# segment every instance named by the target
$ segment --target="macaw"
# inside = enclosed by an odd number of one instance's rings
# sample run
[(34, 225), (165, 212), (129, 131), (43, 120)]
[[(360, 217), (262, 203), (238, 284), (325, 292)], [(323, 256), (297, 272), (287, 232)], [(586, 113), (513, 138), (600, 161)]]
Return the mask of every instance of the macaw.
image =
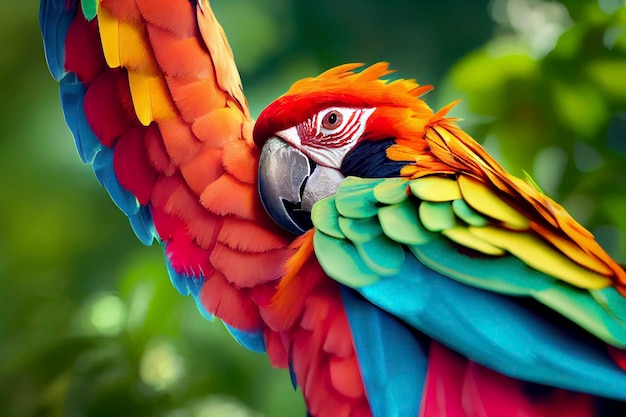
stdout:
[(310, 416), (452, 416), (612, 416), (626, 413), (626, 273), (566, 211), (529, 182), (510, 175), (447, 115), (455, 102), (435, 112), (420, 98), (432, 88), (407, 79), (388, 80), (388, 64), (346, 64), (297, 82), (252, 121), (231, 50), (207, 0), (41, 0), (40, 21), (49, 70), (60, 83), (61, 103), (81, 159), (92, 165), (98, 179), (128, 218), (138, 238), (147, 245), (156, 240), (163, 248), (171, 283), (183, 294), (191, 294), (203, 315), (220, 317), (237, 341), (252, 351), (266, 352), (272, 365), (290, 369), (293, 385), (300, 387)]

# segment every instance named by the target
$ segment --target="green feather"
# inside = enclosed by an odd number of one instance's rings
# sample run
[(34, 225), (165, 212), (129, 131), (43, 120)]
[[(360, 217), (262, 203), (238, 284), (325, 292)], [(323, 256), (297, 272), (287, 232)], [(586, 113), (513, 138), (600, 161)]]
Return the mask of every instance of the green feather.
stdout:
[(591, 290), (590, 293), (594, 298), (607, 312), (623, 321), (626, 321), (626, 298), (620, 294), (616, 288), (611, 286), (605, 288), (596, 290)]
[(450, 202), (432, 203), (424, 200), (419, 207), (419, 218), (424, 227), (428, 230), (433, 232), (437, 232), (448, 229), (453, 228), (456, 223), (454, 214)]
[(622, 349), (626, 348), (626, 327), (623, 321), (608, 313), (593, 297), (588, 291), (578, 289), (564, 283), (558, 282), (551, 287), (533, 294), (534, 298), (549, 307), (562, 314), (588, 331), (604, 341), (614, 346)]
[(346, 237), (353, 242), (358, 243), (365, 243), (383, 234), (383, 232), (376, 216), (360, 219), (354, 219), (342, 217), (338, 218), (338, 223), (341, 230)]
[(539, 291), (553, 286), (556, 281), (551, 277), (529, 268), (524, 264), (512, 256), (500, 257), (471, 257), (459, 252), (453, 244), (442, 237), (426, 244), (409, 246), (410, 250), (423, 264), (440, 273), (468, 285), (500, 293), (515, 295), (530, 295), (531, 291)]
[(344, 239), (337, 239), (316, 230), (314, 234), (313, 242), (317, 259), (324, 270), (328, 275), (337, 281), (345, 285), (355, 288), (361, 287), (375, 283), (379, 280), (379, 276), (367, 267), (357, 252), (356, 248), (348, 241)]
[[(444, 177), (432, 177), (408, 181), (412, 193), (423, 201), (407, 197), (407, 180), (396, 178), (383, 180), (349, 177), (343, 182), (335, 196), (318, 202), (313, 209), (312, 217), (316, 230), (314, 237), (315, 251), (321, 265), (329, 276), (346, 285), (358, 288), (373, 284), (383, 277), (398, 274), (405, 262), (406, 249), (427, 267), (467, 285), (511, 296), (531, 297), (566, 317), (607, 343), (620, 348), (626, 348), (626, 300), (612, 287), (588, 290), (571, 285), (548, 274), (532, 268), (516, 257), (505, 252), (514, 249), (510, 241), (526, 236), (528, 232), (513, 232), (497, 228), (486, 216), (499, 220), (516, 229), (526, 229), (529, 221), (496, 196), (490, 189), (470, 178), (463, 178), (458, 182)], [(459, 252), (459, 246), (484, 252), (472, 256)], [(547, 257), (544, 252), (533, 254), (533, 259)], [(464, 193), (460, 199), (459, 189)]]
[(81, 0), (81, 6), (84, 17), (89, 21), (93, 20), (96, 17), (97, 13), (98, 5), (98, 0)]
[(398, 204), (404, 201), (408, 198), (407, 190), (408, 184), (408, 180), (403, 178), (389, 178), (374, 187), (374, 196), (378, 202), (389, 205)]
[[(465, 284), (491, 291), (516, 296), (529, 296), (563, 315), (607, 343), (619, 347), (626, 347), (626, 327), (623, 321), (613, 312), (620, 313), (619, 309), (624, 308), (624, 299), (617, 303), (614, 299), (621, 295), (606, 289), (591, 292), (574, 287), (529, 267), (513, 256), (493, 257), (470, 257), (458, 252), (451, 243), (443, 239), (437, 239), (423, 245), (409, 246), (410, 250), (422, 263), (436, 271)], [(595, 297), (605, 297), (608, 304), (619, 306), (618, 310), (608, 309), (596, 301)]]
[(457, 199), (452, 202), (452, 207), (455, 214), (462, 220), (471, 226), (482, 227), (487, 225), (489, 221), (474, 210), (462, 199)]
[(436, 237), (435, 233), (430, 232), (423, 227), (418, 218), (418, 212), (414, 201), (407, 200), (400, 204), (381, 207), (378, 214), (380, 223), (385, 234), (390, 238), (398, 242), (408, 245), (416, 245), (425, 243)]
[(341, 184), (337, 193), (335, 202), (337, 210), (342, 216), (352, 218), (362, 218), (371, 217), (377, 214), (378, 210), (377, 203), (373, 191), (374, 187), (383, 181), (382, 179), (363, 179), (355, 177), (348, 177)]
[(311, 218), (315, 228), (328, 235), (337, 238), (343, 239), (345, 236), (340, 229), (338, 221), (339, 215), (335, 203), (335, 197), (331, 197), (318, 201), (313, 207), (311, 213)]
[(405, 252), (401, 245), (385, 236), (381, 234), (364, 243), (355, 243), (355, 246), (364, 263), (375, 273), (381, 276), (388, 276), (397, 274), (400, 270), (405, 260)]

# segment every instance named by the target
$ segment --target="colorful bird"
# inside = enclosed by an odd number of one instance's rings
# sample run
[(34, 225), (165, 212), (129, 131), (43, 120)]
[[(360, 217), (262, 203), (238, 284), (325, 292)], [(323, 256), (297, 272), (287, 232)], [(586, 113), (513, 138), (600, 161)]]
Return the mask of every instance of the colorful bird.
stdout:
[(41, 0), (40, 21), (50, 71), (60, 83), (62, 106), (82, 160), (93, 165), (96, 175), (145, 245), (157, 240), (163, 247), (171, 280), (179, 292), (193, 295), (202, 314), (220, 317), (243, 347), (268, 354), (272, 365), (289, 369), (311, 416), (578, 416), (621, 415), (626, 409), (626, 273), (565, 210), (526, 181), (511, 176), (447, 115), (454, 103), (434, 112), (420, 97), (431, 89), (412, 80), (387, 80), (388, 64), (338, 66), (316, 77), (300, 80), (262, 112), (255, 124), (251, 118), (232, 53), (207, 0)]

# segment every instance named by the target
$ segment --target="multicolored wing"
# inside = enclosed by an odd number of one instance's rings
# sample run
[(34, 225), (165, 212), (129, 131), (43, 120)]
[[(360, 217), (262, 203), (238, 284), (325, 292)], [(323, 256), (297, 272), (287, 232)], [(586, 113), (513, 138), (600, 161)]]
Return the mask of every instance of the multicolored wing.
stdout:
[[(626, 299), (622, 295), (624, 272), (566, 212), (530, 185), (509, 176), (492, 160), (482, 161), (470, 146), (480, 147), (447, 118), (428, 127), (425, 137), (432, 149), (440, 147), (440, 158), (452, 168), (449, 172), (427, 173), (409, 164), (405, 178), (368, 179), (349, 177), (340, 186), (336, 195), (317, 203), (313, 210), (315, 254), (326, 273), (346, 286), (357, 290), (365, 299), (463, 356), (490, 369), (517, 379), (626, 401), (626, 371), (618, 366), (609, 353), (619, 357), (626, 347)], [(362, 316), (347, 308), (358, 351), (372, 341)], [(365, 377), (371, 392), (392, 384), (393, 374), (383, 372)], [(408, 147), (403, 148), (401, 157), (408, 161), (414, 155)], [(430, 389), (445, 382), (436, 378)], [(467, 167), (469, 159), (478, 167), (473, 170)], [(404, 378), (398, 378), (397, 385), (404, 385)], [(451, 385), (460, 391), (458, 380)], [(479, 172), (490, 171), (491, 178)], [(470, 387), (477, 383), (470, 377)], [(485, 386), (499, 385), (486, 381)], [(472, 375), (487, 375), (482, 371)]]
[(97, 177), (119, 207), (128, 217), (139, 239), (147, 245), (155, 238), (163, 245), (173, 285), (183, 294), (192, 294), (204, 315), (215, 314), (226, 322), (243, 343), (254, 350), (263, 350), (263, 340), (255, 336), (261, 328), (259, 310), (248, 294), (249, 288), (281, 277), (288, 241), (267, 217), (256, 195), (256, 169), (259, 153), (251, 140), (251, 121), (230, 48), (208, 4), (185, 0), (95, 1), (42, 0), (40, 17), (47, 58), (52, 73), (59, 82), (64, 113), (82, 160), (92, 164)]
[(259, 151), (251, 140), (251, 121), (230, 49), (207, 1), (171, 0), (41, 0), (40, 18), (49, 68), (60, 84), (63, 109), (82, 161), (93, 164), (95, 174), (130, 221), (139, 239), (149, 245), (155, 237), (163, 246), (172, 283), (182, 294), (192, 294), (204, 315), (216, 315), (228, 325), (231, 332), (248, 349), (267, 352), (272, 365), (291, 369), (303, 392), (309, 411), (317, 416), (371, 416), (337, 283), (329, 279), (313, 260), (297, 267), (298, 282), (303, 284), (296, 296), (283, 305), (273, 302), (279, 277), (283, 277), (286, 259), (302, 245), (288, 246), (291, 240), (266, 215), (258, 198), (256, 181)]

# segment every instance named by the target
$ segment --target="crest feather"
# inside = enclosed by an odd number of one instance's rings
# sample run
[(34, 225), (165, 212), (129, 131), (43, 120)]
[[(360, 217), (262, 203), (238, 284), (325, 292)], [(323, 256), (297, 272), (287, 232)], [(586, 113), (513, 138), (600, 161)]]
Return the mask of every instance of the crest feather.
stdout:
[[(397, 79), (393, 81), (383, 78), (394, 72), (386, 62), (380, 62), (367, 67), (360, 63), (345, 64), (331, 69), (317, 76), (299, 80), (282, 96), (268, 106), (260, 115), (254, 130), (254, 141), (261, 147), (265, 140), (275, 133), (304, 121), (316, 112), (331, 106), (358, 108), (402, 108), (411, 109), (415, 115), (426, 123), (432, 115), (432, 111), (419, 97), (433, 88), (429, 85), (422, 86), (413, 79)], [(358, 68), (364, 68), (357, 72)]]

